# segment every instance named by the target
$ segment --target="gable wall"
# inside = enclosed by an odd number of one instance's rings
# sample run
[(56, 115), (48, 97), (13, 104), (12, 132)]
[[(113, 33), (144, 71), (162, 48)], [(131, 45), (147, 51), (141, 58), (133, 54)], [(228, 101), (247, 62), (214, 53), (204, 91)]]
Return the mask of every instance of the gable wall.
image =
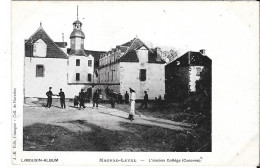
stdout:
[[(164, 64), (150, 64), (141, 65), (141, 63), (138, 63), (120, 62), (120, 93), (123, 94), (127, 91), (129, 92), (129, 87), (133, 88), (136, 92), (136, 99), (143, 99), (144, 93), (142, 92), (147, 91), (149, 96), (149, 99), (153, 99), (156, 97), (158, 98), (159, 95), (164, 96), (165, 92), (165, 85), (164, 72), (165, 74), (164, 68)], [(140, 69), (146, 69), (146, 81), (140, 81), (139, 75), (140, 71)]]
[[(65, 88), (67, 84), (67, 59), (44, 58), (33, 58), (25, 57), (24, 76), (25, 97), (46, 97), (46, 92), (48, 91), (49, 87), (53, 87), (53, 91), (58, 92), (60, 88)], [(39, 65), (37, 64), (44, 65), (45, 72), (44, 70), (44, 77), (36, 77), (36, 65)]]

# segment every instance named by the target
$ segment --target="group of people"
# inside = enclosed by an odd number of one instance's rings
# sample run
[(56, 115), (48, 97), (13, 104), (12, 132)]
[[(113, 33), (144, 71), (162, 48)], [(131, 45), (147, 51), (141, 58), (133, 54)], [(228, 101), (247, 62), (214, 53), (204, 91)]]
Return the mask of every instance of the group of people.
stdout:
[(65, 94), (62, 90), (62, 87), (60, 90), (59, 94), (53, 94), (51, 90), (52, 90), (52, 87), (49, 87), (49, 91), (47, 93), (46, 91), (47, 99), (47, 103), (46, 108), (50, 108), (52, 104), (52, 96), (59, 96), (60, 98), (60, 104), (62, 109), (65, 109), (66, 108), (65, 101)]
[[(46, 91), (47, 101), (46, 108), (50, 108), (52, 105), (52, 96), (56, 96), (60, 97), (60, 103), (61, 109), (65, 109), (66, 108), (65, 99), (65, 94), (62, 90), (62, 87), (60, 90), (59, 94), (53, 94), (52, 89), (52, 87), (49, 87), (49, 91), (47, 93)], [(79, 95), (74, 97), (74, 107), (76, 107), (80, 109), (83, 108), (84, 110), (85, 106), (86, 95), (83, 88), (82, 90), (81, 88), (81, 92), (80, 90)], [(94, 107), (94, 106), (98, 107), (98, 104), (99, 94), (97, 89), (96, 91), (93, 95), (93, 109)]]
[[(133, 119), (134, 121), (135, 111), (135, 101), (136, 97), (135, 94), (135, 90), (131, 88), (129, 88), (130, 92), (130, 96), (126, 90), (125, 97), (125, 103), (130, 104), (130, 106), (128, 119), (132, 121)], [(47, 103), (46, 108), (50, 108), (52, 105), (52, 96), (58, 96), (60, 97), (60, 101), (61, 109), (65, 109), (66, 108), (65, 101), (65, 94), (62, 90), (62, 87), (60, 90), (59, 94), (53, 94), (52, 91), (52, 87), (49, 87), (49, 91), (47, 93), (46, 91), (47, 99)], [(82, 108), (85, 109), (85, 94), (84, 89), (80, 89), (82, 90), (79, 93), (79, 95), (74, 97), (74, 107), (76, 107), (80, 109)], [(99, 90), (96, 90), (93, 95), (93, 108), (96, 106), (97, 109), (98, 107), (100, 95), (98, 91)], [(145, 107), (143, 108), (147, 108), (148, 100), (148, 96), (147, 91), (144, 91), (144, 99), (140, 107), (140, 108)], [(113, 100), (112, 104), (111, 104), (113, 109), (115, 106), (115, 100)], [(123, 102), (122, 97), (118, 99), (120, 103)]]

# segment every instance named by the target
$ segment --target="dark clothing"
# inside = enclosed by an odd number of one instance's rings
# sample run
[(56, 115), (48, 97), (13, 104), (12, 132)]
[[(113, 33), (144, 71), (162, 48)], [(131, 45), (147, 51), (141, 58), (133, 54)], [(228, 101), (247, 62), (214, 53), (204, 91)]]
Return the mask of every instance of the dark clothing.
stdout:
[(61, 91), (59, 94), (60, 100), (61, 108), (66, 108), (65, 101), (65, 96), (64, 92)]
[(46, 91), (47, 99), (47, 103), (46, 107), (50, 108), (52, 104), (52, 98), (53, 94), (52, 91), (48, 91), (47, 93)]
[(84, 92), (80, 92), (79, 94), (80, 108), (82, 107), (85, 108), (84, 102), (85, 98), (84, 100), (85, 93)]
[(95, 107), (95, 103), (97, 108), (98, 106), (98, 101), (94, 102), (93, 100), (93, 107)]
[(50, 108), (52, 104), (52, 97), (48, 97), (47, 99), (47, 103), (46, 107)]
[(115, 108), (115, 100), (113, 99), (111, 99), (111, 107), (114, 108)]
[(75, 96), (74, 101), (74, 107), (78, 106), (76, 107), (78, 107), (79, 102), (77, 101), (79, 101), (77, 96), (76, 98)]
[(66, 106), (65, 103), (65, 99), (60, 99), (61, 108), (63, 109), (64, 108), (65, 110)]
[(121, 103), (119, 104), (123, 103), (123, 98), (121, 94), (119, 94), (118, 97), (118, 103)]
[(129, 94), (127, 93), (125, 93), (125, 102), (128, 103), (129, 101)]
[(144, 99), (140, 107), (141, 109), (144, 105), (145, 107), (146, 108), (147, 108), (148, 98), (148, 94), (145, 94), (144, 97)]
[(99, 93), (95, 92), (94, 93), (93, 97), (93, 101), (95, 101), (95, 102), (99, 100)]
[(60, 91), (62, 92), (59, 92), (59, 95), (60, 99), (65, 99), (65, 95), (64, 92)]
[(128, 119), (132, 121), (133, 119), (134, 121), (134, 115), (130, 114), (129, 115)]
[(93, 106), (94, 108), (96, 103), (96, 107), (98, 107), (99, 93), (95, 92), (94, 91), (93, 100)]
[(115, 94), (111, 94), (111, 99), (110, 97), (111, 101), (110, 99), (111, 107), (114, 108), (115, 108), (115, 103), (116, 101)]

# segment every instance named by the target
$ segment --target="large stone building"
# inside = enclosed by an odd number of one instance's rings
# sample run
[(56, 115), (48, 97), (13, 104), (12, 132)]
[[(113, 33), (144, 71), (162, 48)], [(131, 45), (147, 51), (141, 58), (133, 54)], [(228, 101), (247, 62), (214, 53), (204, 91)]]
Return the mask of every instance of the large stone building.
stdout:
[(165, 62), (161, 58), (161, 53), (160, 48), (152, 49), (147, 46), (138, 38), (134, 38), (134, 39), (124, 44), (117, 46), (99, 59), (98, 78), (96, 79), (96, 83), (99, 83), (102, 90), (109, 88), (115, 92), (123, 94), (127, 91), (129, 91), (129, 87), (133, 88), (136, 92), (136, 99), (143, 99), (144, 91), (147, 91), (150, 99), (153, 99), (161, 94), (162, 98), (165, 93), (165, 74), (164, 70)]
[(25, 48), (24, 71), (24, 94), (25, 98), (29, 97), (44, 98), (47, 96), (45, 94), (49, 87), (53, 87), (53, 91), (56, 95), (61, 87), (64, 90), (67, 98), (73, 98), (82, 88), (84, 89), (91, 88), (93, 83), (93, 76), (94, 68), (96, 63), (100, 57), (104, 52), (85, 50), (84, 47), (84, 42), (85, 36), (82, 30), (82, 23), (77, 19), (73, 24), (73, 30), (70, 36), (70, 44), (71, 48), (67, 48), (67, 42), (54, 42), (48, 35), (43, 28), (41, 24), (35, 33), (25, 41)]

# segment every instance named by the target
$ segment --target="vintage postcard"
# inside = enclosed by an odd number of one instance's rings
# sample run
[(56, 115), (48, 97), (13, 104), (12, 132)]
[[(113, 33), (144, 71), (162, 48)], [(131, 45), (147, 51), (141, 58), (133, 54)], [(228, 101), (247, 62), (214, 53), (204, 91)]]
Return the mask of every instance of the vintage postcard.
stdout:
[[(147, 1), (143, 2), (59, 1), (12, 1), (12, 8), (12, 160), (13, 164), (76, 165), (94, 165), (98, 166), (109, 165), (117, 166), (121, 165), (146, 166), (222, 165), (258, 166), (259, 162), (259, 77), (259, 2), (161, 2)], [(251, 83), (250, 87), (243, 87), (246, 82)]]

